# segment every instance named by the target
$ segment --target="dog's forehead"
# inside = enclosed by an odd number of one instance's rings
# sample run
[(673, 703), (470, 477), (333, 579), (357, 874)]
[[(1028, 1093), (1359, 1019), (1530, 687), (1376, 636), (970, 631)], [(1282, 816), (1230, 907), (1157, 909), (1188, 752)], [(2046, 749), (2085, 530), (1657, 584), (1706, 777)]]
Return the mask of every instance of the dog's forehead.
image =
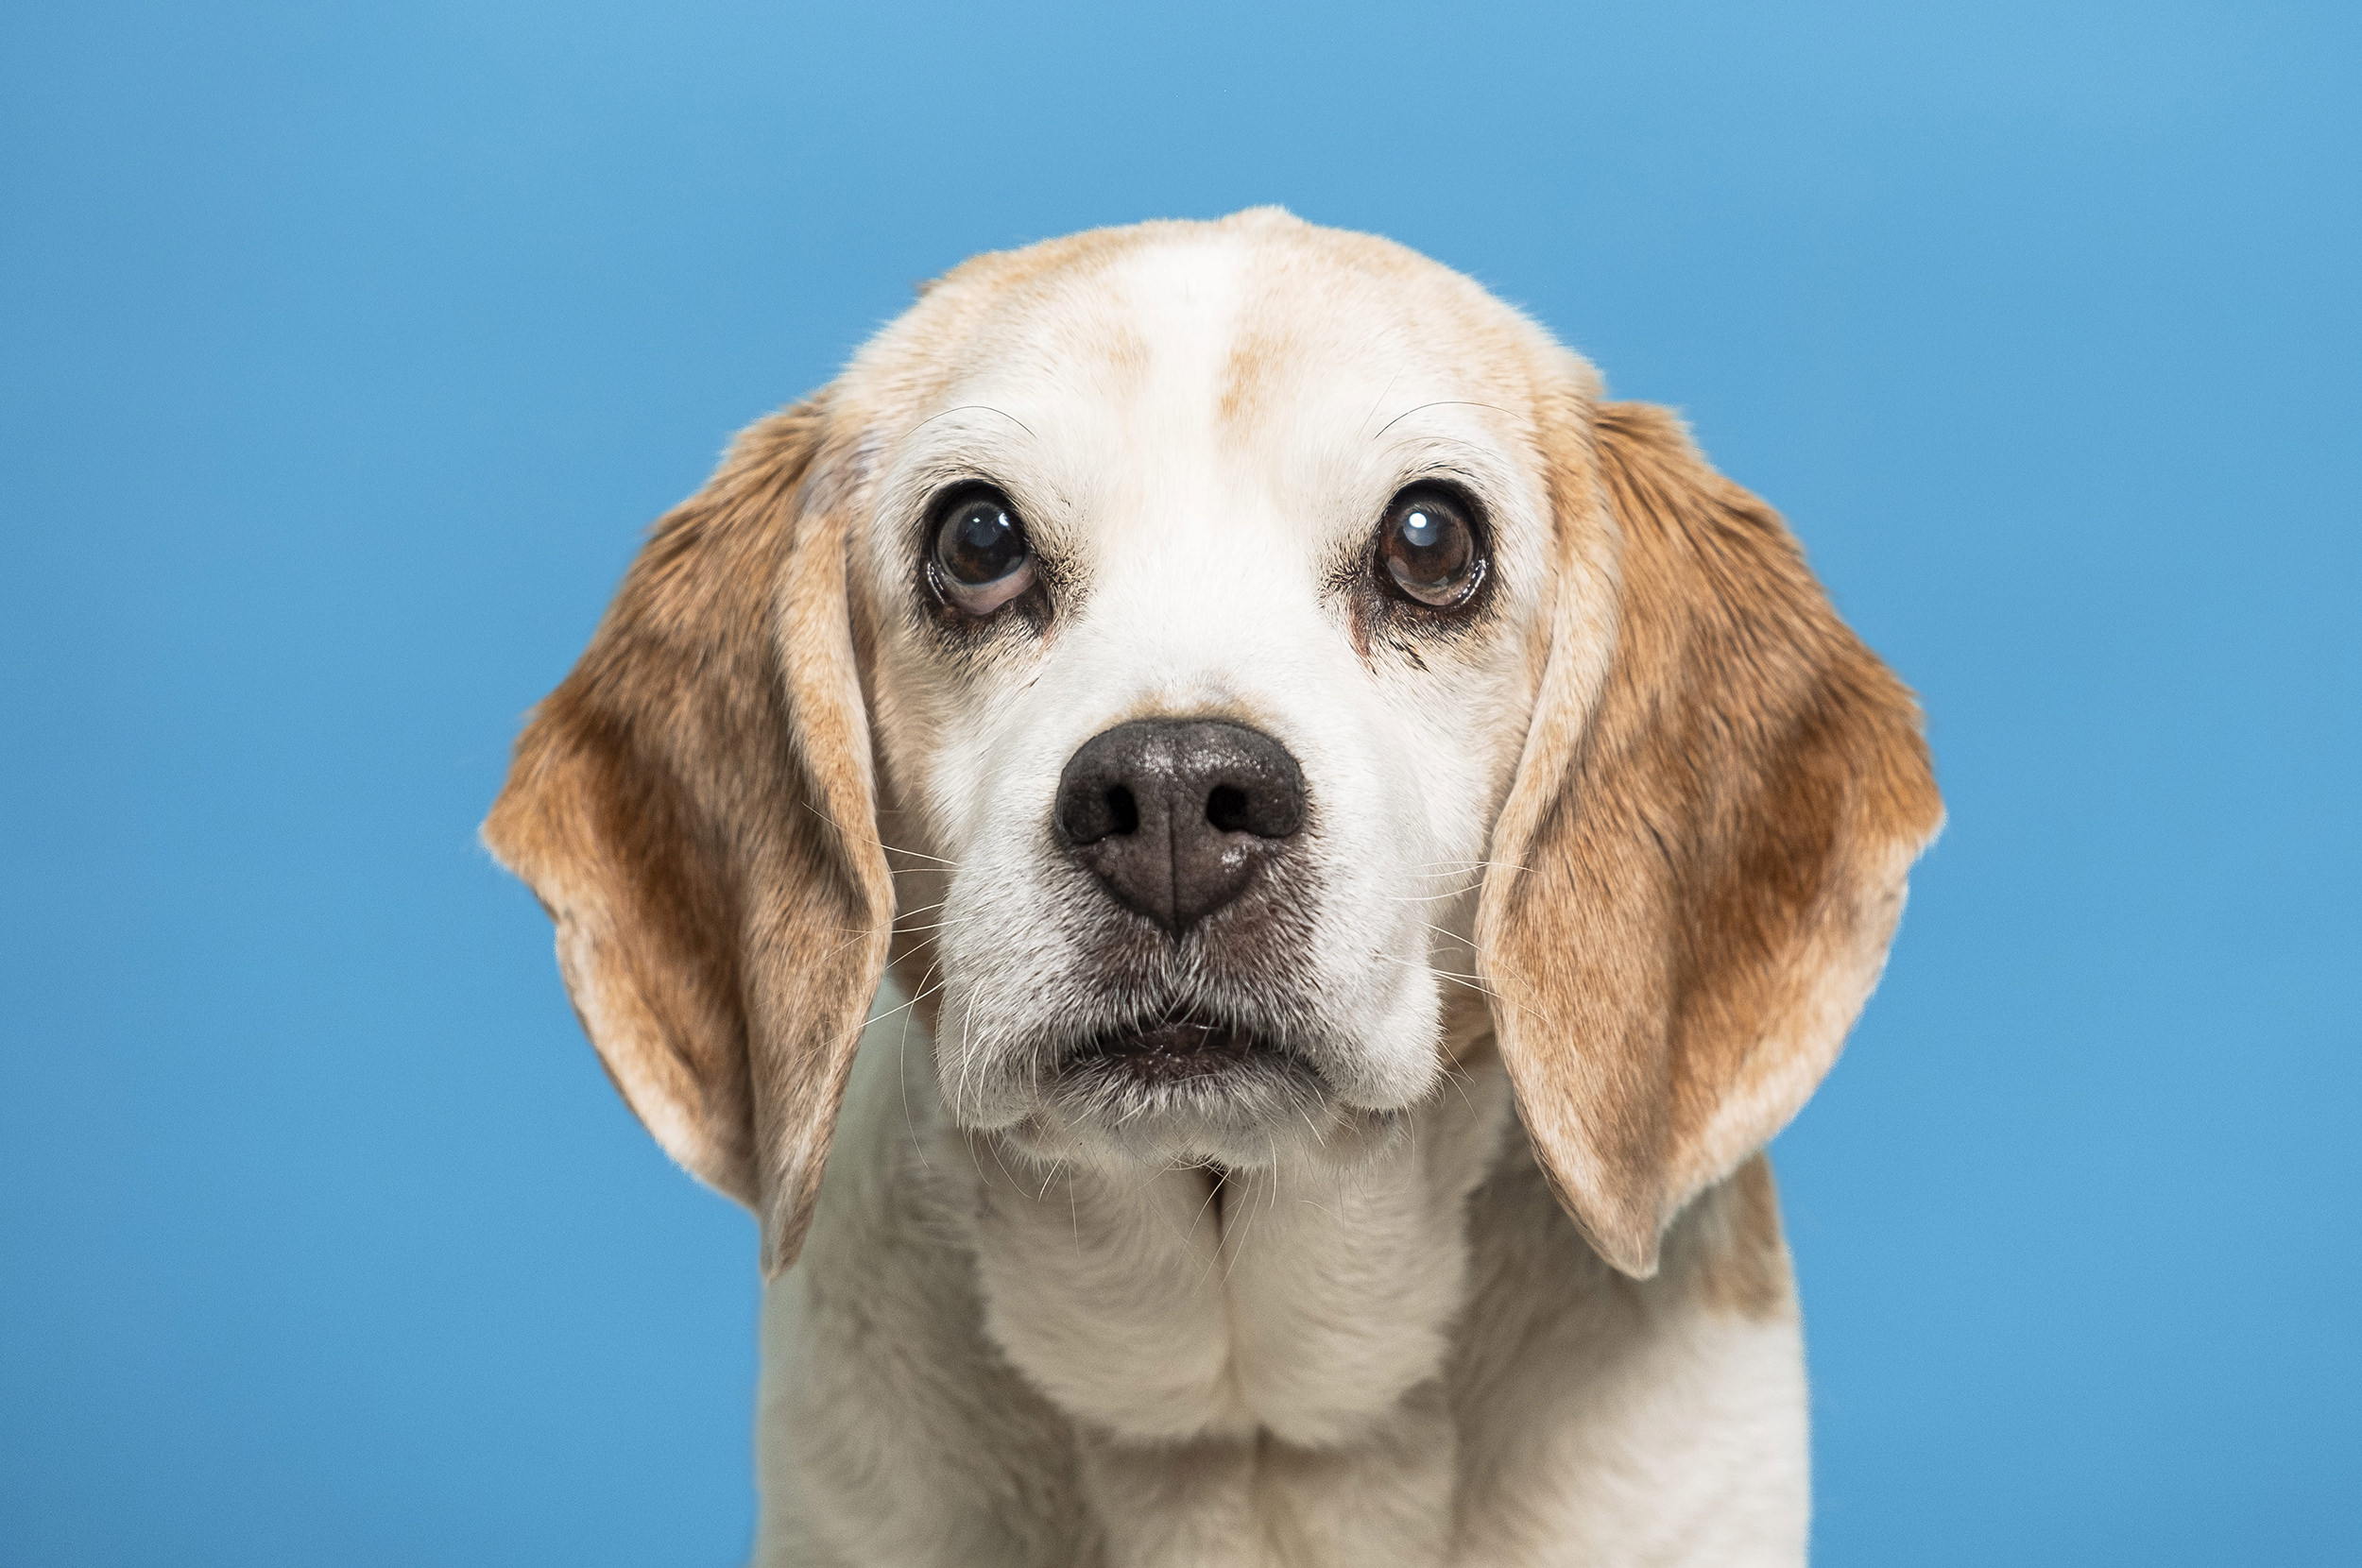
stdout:
[(1523, 435), (1540, 332), (1463, 277), (1387, 241), (1315, 228), (1281, 214), (1256, 212), (1212, 224), (1147, 224), (979, 259), (950, 275), (856, 362), (853, 379), (892, 439), (952, 410), (989, 409), (1033, 433), (1046, 423), (1081, 435), (1152, 435), (1165, 451), (1197, 438), (1233, 447), (1374, 435), (1414, 407), (1455, 408), (1503, 436)]

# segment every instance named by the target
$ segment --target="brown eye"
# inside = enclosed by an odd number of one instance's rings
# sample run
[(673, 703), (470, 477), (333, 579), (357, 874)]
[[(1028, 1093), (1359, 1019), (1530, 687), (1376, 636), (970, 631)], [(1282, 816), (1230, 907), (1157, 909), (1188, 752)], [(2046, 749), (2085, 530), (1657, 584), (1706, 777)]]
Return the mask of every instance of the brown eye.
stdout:
[(1423, 485), (1403, 491), (1388, 505), (1379, 528), (1378, 554), (1389, 585), (1400, 595), (1430, 607), (1450, 607), (1467, 600), (1481, 580), (1485, 563), (1467, 503), (1446, 489)]
[(940, 510), (935, 526), (932, 566), (936, 587), (947, 601), (970, 615), (987, 615), (1023, 593), (1034, 580), (1031, 552), (1021, 520), (1004, 496), (991, 489), (969, 489), (955, 496)]

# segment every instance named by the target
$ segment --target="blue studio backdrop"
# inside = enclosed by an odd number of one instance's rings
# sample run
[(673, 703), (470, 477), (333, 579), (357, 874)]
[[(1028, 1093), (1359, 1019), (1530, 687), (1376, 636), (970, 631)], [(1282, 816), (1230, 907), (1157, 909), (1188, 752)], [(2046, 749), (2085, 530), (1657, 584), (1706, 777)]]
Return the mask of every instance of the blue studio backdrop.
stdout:
[(2326, 1564), (2362, 1561), (2362, 1211), (2351, 1165), (2362, 1101), (2357, 1008), (2357, 355), (2358, 29), (2352, 7), (2078, 4), (1058, 9), (675, 4), (11, 5), (0, 22), (0, 1565), (728, 1564), (747, 1547), (756, 1276), (750, 1222), (667, 1165), (611, 1092), (566, 1009), (541, 913), (473, 843), (521, 716), (579, 652), (646, 522), (698, 484), (731, 431), (820, 383), (927, 278), (974, 252), (1101, 224), (1279, 202), (1316, 221), (1384, 232), (1474, 275), (1596, 360), (1618, 393), (1679, 405), (1718, 464), (1788, 513), (1845, 614), (1923, 694), (1949, 808), (1882, 988), (1830, 1082), (1776, 1148), (1811, 1339), (1821, 1563)]

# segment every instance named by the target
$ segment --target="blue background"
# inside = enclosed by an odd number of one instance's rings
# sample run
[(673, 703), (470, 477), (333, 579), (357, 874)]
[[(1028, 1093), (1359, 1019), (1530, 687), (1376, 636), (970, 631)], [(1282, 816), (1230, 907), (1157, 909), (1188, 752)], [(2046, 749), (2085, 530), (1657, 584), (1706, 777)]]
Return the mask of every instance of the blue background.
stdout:
[(0, 26), (0, 298), (6, 564), (0, 595), (0, 1563), (730, 1563), (745, 1549), (756, 1286), (749, 1221), (671, 1168), (614, 1099), (564, 1006), (540, 913), (473, 845), (519, 717), (579, 651), (646, 521), (698, 484), (729, 431), (819, 383), (926, 278), (971, 253), (1098, 224), (1281, 202), (1318, 221), (1382, 231), (1472, 273), (1597, 359), (1618, 392), (1681, 405), (1721, 467), (1789, 511), (1844, 612), (1925, 695), (1953, 822), (1922, 869), (1895, 961), (1840, 1071), (1778, 1148), (1812, 1340), (1822, 1563), (2350, 1563), (2362, 1559), (2362, 1205), (2357, 1205), (2357, 28), (2350, 7), (2029, 5), (1103, 9), (404, 4), (11, 7)]

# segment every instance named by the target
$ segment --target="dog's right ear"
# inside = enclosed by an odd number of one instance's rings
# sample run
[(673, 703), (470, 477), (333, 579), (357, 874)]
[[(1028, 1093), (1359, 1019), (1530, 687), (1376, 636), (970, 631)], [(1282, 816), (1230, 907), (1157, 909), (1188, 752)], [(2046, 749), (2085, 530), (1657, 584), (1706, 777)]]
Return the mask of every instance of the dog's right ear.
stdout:
[(829, 427), (825, 394), (747, 429), (705, 488), (659, 522), (580, 662), (532, 715), (482, 836), (496, 857), (530, 885), (556, 924), (559, 964), (579, 1018), (626, 1102), (668, 1153), (697, 1176), (757, 1212), (767, 1274), (793, 1263), (807, 1226), (853, 1052), (885, 960), (894, 895), (876, 829), (870, 746), (847, 609), (846, 524), (822, 481)]

